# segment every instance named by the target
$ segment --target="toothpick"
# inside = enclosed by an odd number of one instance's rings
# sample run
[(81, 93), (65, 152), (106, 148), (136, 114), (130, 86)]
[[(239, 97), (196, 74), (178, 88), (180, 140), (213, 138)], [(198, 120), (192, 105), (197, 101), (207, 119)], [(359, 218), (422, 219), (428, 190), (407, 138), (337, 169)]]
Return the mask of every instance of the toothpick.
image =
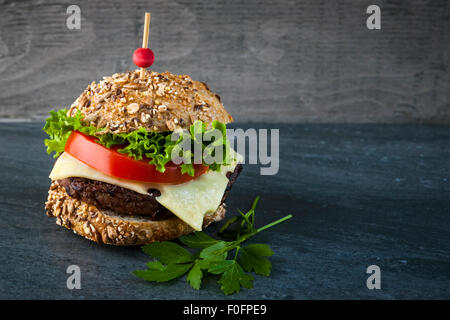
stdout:
[[(151, 13), (146, 11), (145, 16), (144, 32), (143, 35), (142, 48), (148, 48), (149, 30), (151, 17)], [(140, 68), (140, 78), (142, 79), (144, 76), (145, 72), (145, 68)]]

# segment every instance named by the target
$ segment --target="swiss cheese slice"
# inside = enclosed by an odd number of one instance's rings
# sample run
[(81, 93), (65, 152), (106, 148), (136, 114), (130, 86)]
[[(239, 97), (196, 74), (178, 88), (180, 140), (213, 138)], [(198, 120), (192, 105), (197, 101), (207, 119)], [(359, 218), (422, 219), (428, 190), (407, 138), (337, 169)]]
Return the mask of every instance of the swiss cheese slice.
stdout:
[(201, 231), (204, 216), (215, 212), (219, 206), (228, 182), (226, 175), (227, 172), (234, 170), (237, 163), (235, 160), (231, 165), (222, 167), (220, 172), (210, 171), (193, 180), (177, 185), (173, 185), (141, 182), (122, 179), (107, 175), (94, 169), (66, 153), (62, 153), (57, 160), (49, 177), (53, 180), (57, 180), (72, 177), (80, 177), (104, 182), (122, 187), (139, 193), (148, 195), (147, 190), (151, 188), (157, 189), (162, 193), (156, 199), (159, 203), (170, 211), (197, 231)]

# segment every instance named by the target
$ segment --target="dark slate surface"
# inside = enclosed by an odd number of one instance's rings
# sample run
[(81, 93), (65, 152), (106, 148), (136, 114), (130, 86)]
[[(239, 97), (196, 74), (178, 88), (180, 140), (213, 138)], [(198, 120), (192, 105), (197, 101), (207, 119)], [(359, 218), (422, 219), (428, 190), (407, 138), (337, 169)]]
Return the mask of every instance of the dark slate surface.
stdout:
[[(277, 176), (260, 176), (258, 165), (247, 165), (228, 198), (229, 217), (239, 208), (247, 208), (256, 195), (262, 195), (257, 214), (257, 224), (263, 224), (292, 212), (294, 219), (257, 236), (254, 241), (269, 243), (275, 251), (272, 277), (266, 278), (257, 276), (252, 290), (244, 290), (229, 299), (377, 298), (392, 299), (409, 298), (450, 298), (450, 144), (450, 127), (374, 125), (271, 125), (259, 127), (280, 128), (281, 144), (281, 170)], [(143, 267), (148, 258), (137, 248), (122, 248), (96, 245), (58, 226), (44, 214), (44, 204), (49, 183), (47, 176), (53, 163), (43, 148), (44, 134), (40, 131), (41, 123), (2, 123), (0, 129), (2, 142), (0, 168), (2, 180), (0, 194), (0, 245), (1, 251), (0, 298), (53, 298), (200, 299), (224, 299), (214, 279), (208, 279), (201, 291), (191, 290), (184, 279), (167, 284), (146, 283), (130, 274), (132, 270)], [(366, 267), (373, 264), (379, 265), (382, 272), (382, 289), (374, 292), (366, 288)], [(82, 273), (82, 290), (66, 290), (66, 268), (72, 264), (80, 265)], [(217, 225), (208, 229), (208, 233), (215, 234)]]

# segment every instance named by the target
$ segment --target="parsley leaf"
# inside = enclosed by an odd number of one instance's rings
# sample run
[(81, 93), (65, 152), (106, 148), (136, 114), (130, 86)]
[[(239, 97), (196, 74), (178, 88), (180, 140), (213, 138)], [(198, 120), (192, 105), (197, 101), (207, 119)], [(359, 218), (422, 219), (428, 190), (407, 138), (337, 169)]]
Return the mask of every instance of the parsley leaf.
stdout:
[(203, 249), (200, 253), (200, 257), (207, 260), (212, 261), (218, 261), (223, 260), (227, 258), (227, 252), (225, 251), (226, 247), (227, 249), (228, 243), (224, 241), (219, 241), (214, 244)]
[(158, 242), (151, 244), (142, 246), (142, 250), (149, 255), (155, 258), (159, 258), (162, 263), (170, 264), (171, 263), (184, 263), (193, 261), (193, 257), (192, 254), (182, 247), (172, 242), (165, 241), (163, 242)]
[(266, 276), (269, 276), (271, 271), (271, 263), (266, 257), (272, 256), (274, 252), (270, 248), (267, 244), (252, 244), (242, 248), (241, 253), (240, 262), (243, 268), (248, 272), (253, 271), (258, 274)]
[(148, 269), (144, 270), (137, 270), (132, 273), (139, 277), (148, 281), (165, 282), (178, 278), (183, 275), (192, 267), (193, 263), (185, 264), (172, 264), (164, 265), (159, 262), (155, 262), (148, 265)]
[(201, 286), (201, 283), (203, 275), (202, 269), (206, 268), (202, 268), (204, 264), (204, 260), (196, 260), (192, 268), (189, 272), (187, 276), (187, 280), (191, 287), (197, 290), (199, 290)]
[[(192, 249), (198, 249), (194, 254), (173, 242), (167, 242), (154, 243), (143, 246), (143, 251), (158, 260), (149, 262), (146, 270), (136, 270), (133, 274), (146, 280), (159, 282), (168, 281), (187, 274), (186, 280), (192, 288), (199, 290), (205, 273), (219, 276), (218, 282), (222, 291), (227, 295), (241, 291), (241, 287), (252, 288), (254, 277), (246, 272), (254, 272), (261, 275), (269, 276), (271, 271), (271, 262), (266, 258), (273, 255), (273, 252), (267, 244), (252, 244), (242, 247), (243, 243), (251, 237), (264, 230), (293, 217), (289, 215), (275, 221), (257, 229), (254, 226), (255, 209), (259, 198), (256, 198), (250, 210), (246, 214), (239, 211), (240, 216), (231, 218), (221, 230), (221, 232), (234, 235), (235, 240), (231, 241), (217, 240), (202, 232), (198, 232), (178, 238), (182, 243)], [(235, 224), (239, 224), (239, 228), (233, 232), (227, 232), (230, 227)], [(233, 258), (228, 259), (229, 253), (234, 250)]]
[(236, 260), (225, 260), (223, 261), (214, 263), (208, 268), (208, 272), (215, 274), (222, 274), (218, 282), (221, 286), (222, 291), (227, 295), (232, 293), (239, 292), (241, 285), (247, 288), (252, 288), (252, 281), (255, 279), (250, 275), (245, 273), (242, 268)]
[(202, 232), (196, 231), (194, 233), (180, 237), (179, 240), (185, 245), (191, 248), (205, 248), (210, 246), (218, 242), (220, 240), (217, 240)]
[(179, 277), (185, 274), (193, 265), (194, 256), (182, 247), (172, 242), (165, 241), (163, 242), (158, 242), (143, 246), (142, 250), (154, 258), (157, 258), (161, 260), (152, 261), (147, 264), (148, 269), (144, 270), (137, 270), (133, 272), (133, 274), (148, 281), (165, 282)]

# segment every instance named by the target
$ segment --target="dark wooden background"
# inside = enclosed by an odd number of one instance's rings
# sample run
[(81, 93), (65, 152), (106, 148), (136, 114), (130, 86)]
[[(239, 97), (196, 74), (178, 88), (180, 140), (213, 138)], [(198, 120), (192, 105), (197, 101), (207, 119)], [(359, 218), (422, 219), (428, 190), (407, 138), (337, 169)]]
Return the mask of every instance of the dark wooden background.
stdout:
[[(380, 1), (376, 0), (342, 1), (249, 0), (243, 1), (178, 0), (102, 1), (14, 1), (0, 0), (0, 120), (42, 120), (50, 109), (68, 107), (89, 83), (103, 76), (133, 68), (132, 53), (141, 43), (144, 11), (152, 11), (150, 46), (156, 54), (155, 70), (190, 74), (193, 78), (207, 82), (210, 87), (222, 96), (225, 105), (237, 121), (294, 122), (409, 122), (450, 123), (450, 52), (450, 18), (449, 1)], [(66, 25), (66, 8), (72, 4), (80, 5), (82, 15), (81, 30), (67, 30)], [(366, 9), (371, 3), (381, 6), (381, 30), (367, 30), (365, 23), (367, 16)]]

